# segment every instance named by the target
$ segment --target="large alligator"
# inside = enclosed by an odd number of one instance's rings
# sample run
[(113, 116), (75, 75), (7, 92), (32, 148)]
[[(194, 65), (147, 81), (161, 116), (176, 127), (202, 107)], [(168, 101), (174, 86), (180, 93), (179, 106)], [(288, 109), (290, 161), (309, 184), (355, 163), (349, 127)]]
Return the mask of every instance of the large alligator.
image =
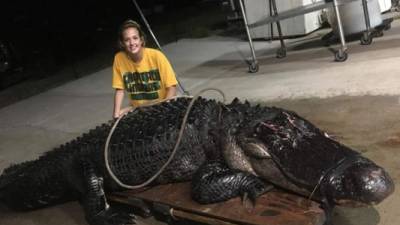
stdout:
[[(251, 106), (248, 102), (242, 103), (236, 99), (231, 104), (223, 104), (215, 101), (198, 98), (191, 109), (179, 147), (172, 161), (166, 168), (150, 185), (192, 180), (192, 198), (196, 201), (207, 204), (226, 200), (238, 196), (245, 196), (254, 201), (269, 188), (266, 182), (314, 199), (321, 202), (328, 209), (335, 205), (360, 206), (379, 203), (394, 191), (394, 183), (385, 170), (358, 153), (330, 138), (327, 134), (293, 112), (273, 107)], [(86, 218), (89, 224), (96, 225), (134, 223), (135, 216), (124, 211), (119, 211), (109, 205), (105, 193), (123, 190), (110, 176), (106, 170), (103, 152), (107, 137), (111, 129), (111, 123), (105, 123), (75, 139), (46, 153), (38, 159), (11, 166), (4, 171), (0, 178), (0, 201), (17, 210), (29, 210), (73, 200), (79, 200), (85, 211)], [(182, 121), (190, 100), (182, 98), (154, 106), (134, 111), (123, 117), (114, 131), (109, 146), (109, 165), (116, 177), (125, 184), (136, 185), (143, 183), (159, 170), (170, 156), (176, 142)]]

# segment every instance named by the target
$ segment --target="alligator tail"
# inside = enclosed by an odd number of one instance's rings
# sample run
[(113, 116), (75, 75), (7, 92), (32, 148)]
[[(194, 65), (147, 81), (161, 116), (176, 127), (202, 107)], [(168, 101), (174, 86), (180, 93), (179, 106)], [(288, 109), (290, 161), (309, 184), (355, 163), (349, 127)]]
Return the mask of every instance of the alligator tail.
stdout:
[(27, 210), (39, 208), (67, 201), (72, 197), (65, 180), (64, 171), (60, 170), (59, 162), (49, 160), (47, 156), (42, 156), (37, 160), (24, 162), (20, 164), (12, 165), (6, 169), (4, 171), (0, 176), (0, 202), (15, 210)]
[(9, 196), (13, 194), (11, 190), (15, 189), (13, 184), (18, 181), (23, 173), (23, 171), (26, 171), (30, 167), (33, 162), (34, 161), (29, 161), (16, 165), (12, 165), (4, 170), (0, 177), (0, 202), (5, 203), (10, 206), (9, 202), (10, 198)]

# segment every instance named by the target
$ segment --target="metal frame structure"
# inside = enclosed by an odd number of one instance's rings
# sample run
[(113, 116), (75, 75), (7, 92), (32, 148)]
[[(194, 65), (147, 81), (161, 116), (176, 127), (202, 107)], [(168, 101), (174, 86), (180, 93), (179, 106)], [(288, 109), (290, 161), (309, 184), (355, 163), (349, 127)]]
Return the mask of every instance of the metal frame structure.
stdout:
[[(271, 24), (275, 22), (277, 26), (279, 38), (281, 46), (277, 51), (277, 58), (282, 58), (286, 56), (286, 47), (283, 38), (280, 24), (280, 20), (282, 20), (330, 7), (333, 7), (337, 22), (341, 47), (335, 52), (335, 61), (341, 62), (346, 61), (348, 57), (347, 50), (346, 41), (345, 41), (342, 23), (339, 11), (339, 5), (345, 4), (357, 0), (330, 0), (317, 2), (304, 6), (299, 7), (278, 13), (275, 0), (269, 0), (270, 6), (272, 6), (272, 15), (266, 16), (257, 22), (250, 24), (248, 22), (244, 6), (243, 0), (239, 0), (239, 2), (249, 44), (251, 52), (252, 60), (249, 64), (249, 72), (254, 73), (258, 71), (259, 67), (254, 48), (249, 28), (252, 28), (267, 24)], [(372, 44), (372, 39), (367, 0), (362, 0), (364, 14), (366, 26), (366, 30), (361, 37), (361, 44)]]

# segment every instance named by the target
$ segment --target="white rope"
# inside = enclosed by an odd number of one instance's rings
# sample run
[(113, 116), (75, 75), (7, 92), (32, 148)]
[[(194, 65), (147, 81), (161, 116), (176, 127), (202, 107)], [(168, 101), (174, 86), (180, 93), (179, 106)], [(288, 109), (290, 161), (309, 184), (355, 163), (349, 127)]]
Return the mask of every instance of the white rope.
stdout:
[(155, 102), (151, 104), (144, 105), (139, 107), (132, 107), (128, 112), (132, 112), (139, 108), (152, 106), (160, 103), (172, 100), (179, 98), (192, 98), (192, 99), (187, 109), (181, 125), (178, 137), (176, 143), (172, 152), (166, 163), (160, 168), (158, 172), (153, 175), (153, 176), (143, 183), (138, 185), (127, 185), (120, 181), (112, 171), (109, 164), (108, 157), (109, 142), (110, 142), (112, 135), (119, 122), (126, 114), (121, 115), (115, 122), (113, 126), (110, 131), (105, 144), (104, 154), (105, 160), (105, 165), (107, 170), (109, 174), (116, 183), (122, 187), (129, 189), (136, 189), (141, 188), (147, 185), (156, 179), (160, 175), (173, 159), (181, 141), (186, 123), (191, 109), (196, 99), (203, 93), (207, 91), (216, 91), (221, 94), (223, 99), (223, 103), (225, 103), (225, 97), (224, 93), (220, 90), (215, 88), (207, 88), (200, 91), (194, 96), (186, 96), (176, 97)]

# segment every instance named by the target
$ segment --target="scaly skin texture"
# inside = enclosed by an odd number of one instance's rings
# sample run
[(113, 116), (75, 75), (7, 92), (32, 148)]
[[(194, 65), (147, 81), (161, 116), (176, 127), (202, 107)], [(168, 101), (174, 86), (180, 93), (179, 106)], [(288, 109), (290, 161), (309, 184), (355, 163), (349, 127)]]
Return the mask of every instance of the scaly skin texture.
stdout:
[[(327, 203), (329, 210), (333, 204), (358, 205), (378, 203), (394, 191), (393, 183), (389, 176), (383, 169), (354, 151), (329, 138), (326, 134), (307, 121), (292, 112), (277, 108), (255, 106), (235, 100), (227, 105), (199, 98), (191, 109), (178, 150), (173, 160), (151, 185), (192, 180), (192, 198), (201, 203), (209, 203), (221, 201), (240, 195), (249, 197), (254, 203), (256, 198), (267, 190), (266, 181), (309, 197), (313, 191), (313, 198)], [(0, 177), (0, 199), (10, 207), (21, 210), (34, 209), (72, 200), (79, 200), (84, 208), (87, 221), (92, 225), (133, 223), (136, 217), (128, 212), (117, 210), (108, 204), (105, 193), (122, 190), (108, 174), (105, 168), (103, 154), (106, 139), (111, 129), (111, 122), (99, 126), (78, 138), (46, 153), (39, 159), (8, 167)], [(140, 109), (125, 116), (120, 122), (114, 132), (109, 145), (109, 164), (115, 175), (125, 184), (136, 185), (143, 183), (157, 172), (170, 156), (175, 145), (183, 118), (190, 100), (186, 99), (179, 99), (148, 108)]]

